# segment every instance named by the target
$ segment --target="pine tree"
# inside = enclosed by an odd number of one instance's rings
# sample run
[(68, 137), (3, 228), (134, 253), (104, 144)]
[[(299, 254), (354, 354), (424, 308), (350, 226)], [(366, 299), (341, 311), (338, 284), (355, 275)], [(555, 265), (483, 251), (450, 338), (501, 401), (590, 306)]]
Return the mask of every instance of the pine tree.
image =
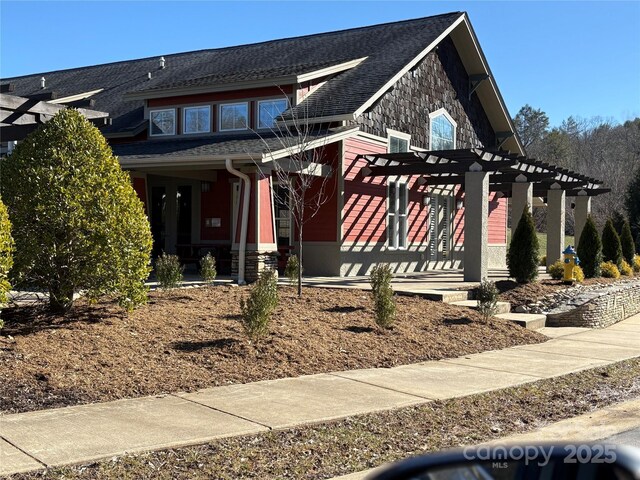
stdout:
[(631, 265), (633, 265), (633, 257), (635, 256), (636, 250), (635, 244), (632, 235), (631, 229), (628, 221), (625, 221), (622, 229), (622, 233), (620, 238), (622, 250), (623, 258)]
[(591, 216), (589, 215), (586, 222), (580, 237), (577, 252), (584, 274), (586, 278), (592, 278), (599, 277), (601, 273), (602, 253), (602, 243), (596, 227)]
[(518, 283), (529, 283), (536, 279), (538, 274), (539, 254), (539, 244), (532, 215), (529, 209), (529, 206), (525, 206), (523, 213), (517, 226), (512, 238), (507, 255), (507, 263), (509, 271), (509, 275), (515, 279)]
[(627, 192), (625, 198), (625, 206), (632, 233), (632, 234), (636, 240), (636, 250), (640, 251), (640, 168), (638, 168), (635, 173), (633, 178), (627, 188)]
[(619, 236), (611, 219), (606, 222), (602, 235), (602, 253), (604, 262), (610, 261), (619, 268), (622, 266), (622, 248)]

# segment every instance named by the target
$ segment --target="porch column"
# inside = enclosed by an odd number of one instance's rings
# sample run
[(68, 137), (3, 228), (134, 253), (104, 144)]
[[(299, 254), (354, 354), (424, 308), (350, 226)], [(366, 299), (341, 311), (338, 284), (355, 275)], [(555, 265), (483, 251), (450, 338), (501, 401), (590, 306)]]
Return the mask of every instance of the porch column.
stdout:
[(512, 238), (523, 213), (524, 208), (528, 205), (530, 209), (533, 201), (533, 187), (531, 182), (521, 181), (523, 182), (516, 181), (518, 182), (512, 184), (511, 213), (511, 230)]
[(591, 211), (591, 197), (586, 195), (580, 195), (575, 197), (574, 202), (575, 204), (574, 213), (575, 226), (574, 229), (576, 247), (579, 242), (579, 239), (584, 228), (587, 219)]
[(489, 173), (482, 171), (467, 171), (465, 175), (465, 206), (464, 229), (464, 281), (471, 282), (479, 282), (487, 277), (488, 269), (488, 212), (489, 190)]
[(561, 189), (560, 185), (555, 182), (547, 192), (547, 241), (546, 264), (548, 268), (551, 265), (562, 258), (562, 253), (564, 249), (565, 237), (565, 191)]

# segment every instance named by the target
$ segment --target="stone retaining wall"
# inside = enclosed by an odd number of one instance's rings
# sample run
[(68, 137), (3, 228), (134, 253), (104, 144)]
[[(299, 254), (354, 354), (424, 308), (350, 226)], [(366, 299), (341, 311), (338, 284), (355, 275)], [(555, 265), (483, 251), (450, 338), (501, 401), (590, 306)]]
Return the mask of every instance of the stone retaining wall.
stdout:
[(548, 312), (546, 325), (553, 327), (575, 327), (604, 328), (636, 314), (640, 313), (640, 281), (636, 280), (620, 284), (616, 284), (596, 290), (583, 293), (577, 296), (566, 304)]

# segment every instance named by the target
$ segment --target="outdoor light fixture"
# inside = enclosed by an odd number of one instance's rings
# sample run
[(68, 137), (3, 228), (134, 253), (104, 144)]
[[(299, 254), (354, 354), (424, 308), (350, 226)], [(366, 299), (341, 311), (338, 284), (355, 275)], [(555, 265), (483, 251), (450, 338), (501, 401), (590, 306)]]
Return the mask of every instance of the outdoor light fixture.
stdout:
[(211, 189), (211, 182), (207, 181), (202, 181), (201, 184), (201, 191), (202, 193), (206, 193), (210, 191)]
[(464, 206), (464, 200), (462, 199), (457, 199), (456, 202), (456, 210), (461, 210)]
[(425, 206), (429, 205), (431, 199), (429, 195), (423, 195), (422, 200), (422, 204)]
[(422, 176), (417, 179), (416, 183), (421, 186), (425, 184), (426, 184), (427, 181), (426, 178)]

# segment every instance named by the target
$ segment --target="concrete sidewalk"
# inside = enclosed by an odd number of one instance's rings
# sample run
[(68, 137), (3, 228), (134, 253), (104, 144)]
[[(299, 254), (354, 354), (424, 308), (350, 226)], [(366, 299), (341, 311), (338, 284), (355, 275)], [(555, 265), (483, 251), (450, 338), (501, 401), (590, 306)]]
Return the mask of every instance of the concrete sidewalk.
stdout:
[(0, 475), (90, 461), (135, 452), (202, 443), (224, 437), (256, 433), (423, 403), (436, 399), (453, 398), (521, 384), (611, 363), (640, 355), (640, 314), (606, 329), (580, 332), (552, 339), (543, 344), (516, 347), (439, 361), (433, 361), (385, 369), (367, 369), (212, 388), (189, 394), (182, 393), (0, 416)]

